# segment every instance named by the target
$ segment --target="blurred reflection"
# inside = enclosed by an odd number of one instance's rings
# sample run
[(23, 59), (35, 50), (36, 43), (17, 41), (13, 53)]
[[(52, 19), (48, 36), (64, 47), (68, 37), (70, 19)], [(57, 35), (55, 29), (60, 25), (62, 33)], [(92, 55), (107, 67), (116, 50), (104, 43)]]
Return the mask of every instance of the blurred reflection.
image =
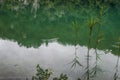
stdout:
[(74, 41), (74, 45), (75, 49), (74, 58), (72, 62), (72, 66), (70, 67), (76, 67), (76, 65), (81, 66), (79, 67), (83, 66), (79, 61), (79, 57), (77, 55), (77, 49), (78, 49), (77, 45), (79, 41), (78, 36), (79, 26), (78, 26), (76, 21), (73, 21), (72, 24), (73, 29), (74, 33), (73, 33), (75, 37)]
[[(115, 71), (113, 79), (116, 80), (118, 80), (120, 78), (118, 74), (119, 70), (118, 71), (119, 67), (119, 56), (118, 56), (115, 68)], [(120, 52), (120, 39), (119, 41), (115, 43), (116, 44), (112, 46), (117, 50), (119, 51), (117, 52)], [(119, 54), (120, 53), (118, 53), (118, 54)]]
[(116, 80), (119, 78), (118, 71), (119, 73), (118, 67), (119, 69), (119, 56), (118, 56), (115, 68), (115, 71), (113, 79)]

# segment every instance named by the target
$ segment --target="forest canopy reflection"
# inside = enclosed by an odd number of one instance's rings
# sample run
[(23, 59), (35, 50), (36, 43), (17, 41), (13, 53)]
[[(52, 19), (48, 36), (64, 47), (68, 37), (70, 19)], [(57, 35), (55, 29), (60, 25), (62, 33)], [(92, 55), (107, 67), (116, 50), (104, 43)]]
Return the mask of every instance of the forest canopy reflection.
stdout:
[[(119, 22), (120, 16), (120, 12), (119, 8), (120, 2), (119, 0), (104, 0), (100, 1), (96, 0), (87, 0), (83, 1), (79, 0), (73, 1), (75, 0), (67, 0), (63, 1), (59, 0), (55, 1), (56, 0), (40, 0), (42, 1), (36, 0), (0, 0), (0, 37), (4, 39), (8, 39), (16, 41), (20, 44), (18, 45), (23, 45), (27, 47), (39, 47), (44, 41), (46, 44), (55, 39), (57, 39), (59, 43), (61, 43), (65, 45), (69, 44), (70, 45), (76, 45), (76, 44), (88, 46), (89, 34), (89, 24), (92, 16), (95, 22), (99, 22), (94, 26), (92, 33), (91, 40), (91, 48), (96, 48), (96, 37), (99, 39), (97, 41), (101, 40), (97, 47), (99, 49), (105, 50), (107, 49), (111, 50), (115, 53), (118, 53), (116, 49), (115, 50), (113, 46), (116, 42), (120, 42), (118, 40), (120, 32)], [(99, 34), (96, 33), (98, 33), (98, 29), (101, 24), (101, 26)]]

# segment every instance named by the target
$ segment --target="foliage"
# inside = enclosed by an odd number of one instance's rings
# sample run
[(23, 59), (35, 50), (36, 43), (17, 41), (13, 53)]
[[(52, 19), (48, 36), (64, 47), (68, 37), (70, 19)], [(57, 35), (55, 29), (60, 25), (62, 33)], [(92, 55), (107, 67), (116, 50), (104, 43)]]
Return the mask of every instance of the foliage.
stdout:
[(31, 6), (36, 5), (36, 3), (40, 5), (40, 7), (43, 7), (41, 8), (45, 7), (51, 9), (49, 8), (54, 8), (59, 6), (60, 7), (61, 6), (69, 8), (76, 8), (84, 6), (95, 7), (99, 7), (101, 5), (115, 6), (120, 5), (120, 0), (0, 0), (0, 6), (3, 8), (10, 9), (14, 7), (15, 6), (24, 7), (28, 6), (29, 7), (33, 7)]
[[(36, 69), (37, 67), (37, 72), (35, 76), (32, 77), (32, 80), (49, 80), (50, 76), (52, 75), (52, 71), (48, 70), (50, 69), (44, 69), (46, 70), (42, 69), (38, 64), (37, 66)], [(68, 80), (68, 78), (66, 74), (64, 75), (65, 74), (61, 74), (60, 77), (56, 77), (52, 79), (55, 80)]]
[(52, 73), (51, 71), (47, 69), (43, 70), (38, 64), (36, 68), (37, 68), (37, 72), (35, 77), (34, 75), (32, 78), (32, 80), (48, 80)]
[(61, 74), (59, 78), (55, 77), (55, 78), (52, 79), (54, 80), (68, 80), (68, 79), (67, 75)]

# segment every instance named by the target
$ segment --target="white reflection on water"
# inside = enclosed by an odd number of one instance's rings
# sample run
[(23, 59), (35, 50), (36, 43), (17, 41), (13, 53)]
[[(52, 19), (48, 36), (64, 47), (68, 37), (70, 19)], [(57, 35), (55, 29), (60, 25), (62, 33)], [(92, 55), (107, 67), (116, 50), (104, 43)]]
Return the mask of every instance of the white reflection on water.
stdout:
[[(49, 68), (53, 70), (55, 74), (53, 75), (55, 76), (60, 74), (61, 73), (65, 73), (71, 78), (68, 80), (75, 80), (75, 78), (82, 77), (85, 70), (84, 71), (86, 64), (86, 59), (87, 47), (83, 46), (77, 46), (77, 51), (76, 51), (79, 58), (80, 63), (84, 66), (82, 67), (77, 66), (75, 69), (71, 69), (71, 64), (70, 63), (74, 57), (75, 50), (75, 46), (73, 45), (68, 45), (64, 46), (64, 45), (57, 43), (59, 42), (54, 42), (48, 43), (48, 47), (44, 42), (39, 48), (31, 48), (21, 47), (15, 42), (7, 40), (2, 40), (1, 38), (0, 43), (0, 78), (15, 77), (23, 78), (26, 77), (31, 77), (34, 73), (35, 75), (36, 66), (37, 64), (41, 64), (39, 65), (44, 68)], [(100, 67), (102, 71), (98, 72), (99, 74), (96, 79), (97, 80), (113, 80), (113, 76), (115, 72), (115, 66), (117, 61), (117, 57), (110, 53), (106, 54), (102, 51), (98, 50), (99, 54), (100, 54), (100, 58), (98, 66)], [(95, 66), (93, 65), (95, 61), (95, 54), (94, 49), (91, 49), (90, 52), (91, 57), (90, 58), (90, 67), (91, 67)], [(119, 74), (120, 77), (120, 71), (118, 74)], [(120, 67), (119, 68), (120, 70)]]

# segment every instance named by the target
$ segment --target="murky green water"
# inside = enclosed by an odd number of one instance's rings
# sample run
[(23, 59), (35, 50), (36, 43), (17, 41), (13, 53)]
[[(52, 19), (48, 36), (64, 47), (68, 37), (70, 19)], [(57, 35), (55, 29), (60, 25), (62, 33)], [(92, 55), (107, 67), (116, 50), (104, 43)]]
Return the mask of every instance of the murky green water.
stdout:
[[(77, 78), (81, 78), (82, 80), (90, 74), (89, 77), (94, 80), (114, 80), (114, 75), (116, 74), (119, 76), (116, 78), (120, 78), (120, 74), (119, 57), (120, 54), (116, 44), (116, 42), (119, 42), (120, 32), (120, 14), (119, 10), (111, 9), (110, 8), (103, 16), (102, 15), (100, 32), (99, 33), (101, 42), (100, 43), (96, 43), (96, 41), (98, 37), (98, 33), (99, 25), (95, 25), (94, 29), (92, 33), (90, 44), (88, 43), (89, 41), (89, 24), (91, 16), (96, 19), (98, 15), (96, 11), (92, 11), (88, 12), (83, 10), (83, 12), (79, 11), (75, 11), (71, 12), (62, 10), (54, 11), (38, 11), (38, 13), (36, 17), (31, 13), (28, 11), (18, 12), (14, 12), (2, 10), (0, 12), (0, 67), (0, 79), (14, 79), (18, 78), (22, 79), (29, 78), (34, 75), (35, 71), (35, 67), (38, 63), (39, 64), (44, 68), (50, 68), (55, 72), (53, 76), (59, 75), (60, 73), (64, 73), (68, 75), (69, 79), (70, 80), (76, 80)], [(78, 64), (74, 69), (70, 67), (75, 63), (73, 62), (76, 58), (77, 55), (78, 59), (78, 60), (82, 66), (78, 66)], [(88, 50), (90, 55), (89, 57), (88, 55)], [(96, 48), (96, 44), (98, 44), (97, 47)], [(89, 50), (88, 49), (90, 46)], [(100, 57), (98, 58), (95, 57)], [(89, 73), (88, 71), (89, 68)], [(93, 73), (95, 72), (96, 74)]]

